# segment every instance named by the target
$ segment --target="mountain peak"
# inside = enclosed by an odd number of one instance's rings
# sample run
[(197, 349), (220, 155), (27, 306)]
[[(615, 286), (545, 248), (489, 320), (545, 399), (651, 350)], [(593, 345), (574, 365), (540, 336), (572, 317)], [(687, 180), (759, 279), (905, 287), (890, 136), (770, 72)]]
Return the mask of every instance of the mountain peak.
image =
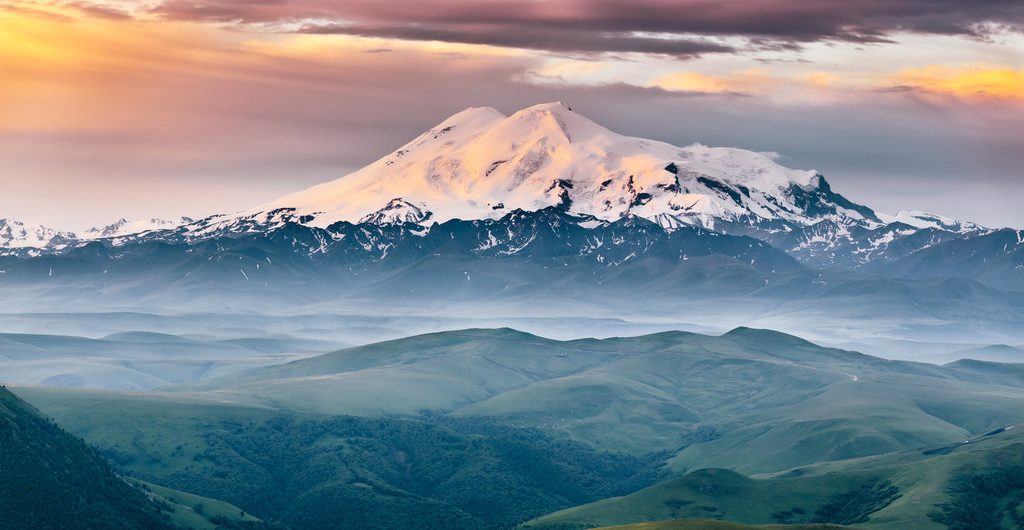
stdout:
[[(338, 221), (373, 219), (386, 223), (406, 220), (414, 222), (496, 218), (513, 209), (533, 211), (551, 207), (612, 222), (626, 216), (644, 217), (671, 230), (685, 224), (713, 228), (719, 223), (769, 220), (811, 225), (822, 216), (859, 215), (848, 208), (822, 208), (817, 200), (813, 216), (794, 204), (816, 190), (792, 192), (793, 187), (812, 188), (817, 172), (787, 169), (763, 154), (739, 149), (709, 147), (697, 144), (686, 147), (618, 134), (575, 112), (563, 102), (548, 102), (528, 107), (507, 116), (490, 107), (471, 107), (453, 115), (390, 154), (349, 175), (272, 201), (242, 215), (287, 208), (312, 221), (308, 224), (325, 227)], [(403, 206), (390, 202), (400, 196)]]
[(425, 210), (425, 208), (411, 203), (401, 198), (395, 198), (390, 201), (383, 208), (364, 217), (359, 222), (381, 225), (413, 223), (420, 223), (426, 221), (432, 216), (432, 212)]
[(11, 219), (0, 218), (0, 248), (40, 248), (65, 243), (74, 237), (73, 233), (60, 231), (40, 225), (33, 224)]
[(884, 216), (883, 220), (888, 223), (898, 222), (919, 229), (936, 229), (957, 232), (974, 232), (987, 230), (986, 228), (978, 224), (926, 212), (914, 210), (903, 210), (894, 215), (888, 216)]
[(505, 119), (505, 115), (493, 107), (483, 106), (485, 107), (469, 107), (452, 115), (430, 130), (439, 130), (447, 127), (462, 126), (471, 126), (482, 123), (492, 123), (495, 121)]
[(185, 216), (175, 219), (150, 218), (146, 219), (133, 219), (121, 218), (108, 225), (90, 228), (78, 236), (83, 239), (98, 239), (118, 237), (158, 230), (168, 229), (193, 222), (194, 220)]
[(520, 112), (529, 111), (560, 112), (572, 112), (572, 109), (562, 102), (560, 101), (556, 101), (552, 102), (536, 104), (521, 110)]

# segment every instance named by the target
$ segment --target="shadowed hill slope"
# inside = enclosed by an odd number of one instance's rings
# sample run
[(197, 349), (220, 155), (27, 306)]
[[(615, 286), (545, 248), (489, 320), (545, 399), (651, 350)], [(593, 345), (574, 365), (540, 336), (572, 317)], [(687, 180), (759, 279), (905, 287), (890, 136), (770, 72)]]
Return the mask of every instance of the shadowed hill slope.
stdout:
[(38, 412), (4, 388), (0, 386), (0, 520), (4, 529), (58, 529), (131, 530), (141, 528), (164, 530), (175, 528), (161, 511), (160, 505), (150, 500), (142, 490), (130, 485), (115, 474), (105, 460), (80, 440), (72, 436), (41, 416)]

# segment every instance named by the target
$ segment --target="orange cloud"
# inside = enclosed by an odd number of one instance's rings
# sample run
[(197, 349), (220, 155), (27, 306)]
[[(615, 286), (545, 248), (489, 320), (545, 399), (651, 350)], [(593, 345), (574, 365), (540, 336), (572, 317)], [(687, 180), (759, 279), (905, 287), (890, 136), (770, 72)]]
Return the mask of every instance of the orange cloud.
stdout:
[(655, 80), (652, 85), (669, 91), (707, 93), (765, 93), (775, 84), (775, 80), (763, 70), (757, 69), (751, 69), (724, 76), (719, 76), (690, 71), (678, 72), (666, 75)]
[[(212, 74), (217, 71), (217, 59), (230, 55), (211, 36), (211, 29), (168, 24), (154, 25), (123, 20), (75, 16), (68, 11), (48, 11), (65, 15), (60, 18), (39, 16), (33, 12), (0, 10), (0, 40), (5, 44), (0, 49), (0, 129), (33, 131), (56, 130), (114, 130), (136, 124), (142, 114), (136, 104), (150, 112), (154, 108), (150, 97), (161, 90), (161, 81), (185, 73), (201, 71)], [(175, 119), (169, 112), (164, 118)]]
[[(75, 189), (79, 200), (61, 204), (71, 212), (90, 204), (139, 205), (152, 195), (190, 205), (183, 213), (201, 213), (255, 204), (298, 187), (290, 178), (314, 182), (366, 163), (382, 149), (408, 141), (408, 135), (462, 107), (508, 100), (516, 89), (508, 83), (538, 62), (515, 51), (455, 44), (394, 42), (345, 36), (281, 35), (233, 31), (208, 24), (86, 16), (68, 11), (58, 17), (0, 6), (0, 168), (0, 189), (19, 191), (0, 195), (0, 212), (17, 216), (22, 204), (32, 204), (40, 211), (56, 207), (44, 198), (55, 190)], [(233, 197), (231, 207), (216, 193), (191, 198), (182, 180), (200, 181), (213, 178), (224, 181), (220, 191)], [(262, 178), (264, 188), (227, 184)]]
[(970, 67), (958, 68), (936, 65), (931, 65), (926, 67), (907, 69), (899, 73), (894, 79), (897, 84), (916, 88), (927, 92), (951, 95), (967, 99), (985, 98), (1006, 99), (1024, 99), (1024, 71), (1010, 68), (996, 68)]
[[(141, 136), (190, 135), (190, 129), (210, 131), (210, 121), (271, 114), (271, 109), (225, 110), (240, 105), (255, 93), (272, 93), (287, 101), (279, 107), (289, 107), (293, 95), (329, 92), (355, 92), (368, 85), (404, 86), (399, 80), (408, 75), (492, 75), (509, 77), (533, 62), (521, 52), (474, 45), (396, 42), (347, 36), (265, 35), (228, 31), (209, 25), (184, 22), (146, 21), (83, 16), (66, 9), (60, 19), (21, 10), (0, 9), (0, 100), (0, 131), (48, 132), (136, 132)], [(357, 104), (354, 98), (334, 105)]]
[(819, 71), (808, 73), (805, 77), (806, 82), (815, 87), (822, 88), (829, 88), (834, 86), (841, 80), (840, 76), (829, 72)]

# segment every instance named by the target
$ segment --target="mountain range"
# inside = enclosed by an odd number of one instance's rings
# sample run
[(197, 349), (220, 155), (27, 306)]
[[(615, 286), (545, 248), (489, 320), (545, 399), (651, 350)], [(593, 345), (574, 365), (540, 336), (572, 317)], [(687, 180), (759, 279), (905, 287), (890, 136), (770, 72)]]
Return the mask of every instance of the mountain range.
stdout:
[(613, 133), (558, 102), (533, 106), (507, 116), (492, 108), (472, 108), (459, 112), (393, 152), (350, 175), (291, 194), (237, 214), (214, 215), (204, 219), (120, 221), (79, 234), (7, 220), (0, 221), (0, 247), (61, 250), (90, 240), (103, 239), (115, 246), (141, 241), (183, 238), (190, 241), (280, 230), (292, 225), (323, 229), (334, 236), (337, 225), (415, 225), (426, 231), (436, 222), (504, 219), (512, 212), (538, 212), (552, 207), (578, 218), (581, 225), (590, 229), (630, 218), (644, 218), (669, 231), (689, 226), (733, 235), (750, 235), (769, 242), (809, 264), (862, 265), (879, 261), (892, 261), (952, 239), (962, 240), (997, 232), (973, 223), (917, 211), (885, 215), (836, 193), (818, 170), (793, 170), (775, 163), (775, 155), (730, 148), (714, 148), (696, 144), (685, 147)]
[(270, 304), (277, 306), (374, 302), (377, 306), (410, 305), (422, 308), (439, 301), (521, 301), (535, 308), (537, 300), (618, 299), (622, 308), (663, 314), (685, 301), (738, 299), (730, 308), (797, 315), (838, 315), (889, 319), (905, 329), (951, 330), (959, 326), (949, 316), (975, 315), (980, 328), (1000, 330), (980, 343), (1015, 342), (1024, 316), (1024, 231), (992, 228), (914, 210), (887, 215), (835, 192), (821, 171), (783, 168), (771, 154), (698, 145), (684, 147), (616, 134), (559, 103), (536, 105), (507, 116), (491, 108), (471, 108), (456, 114), (386, 156), (349, 175), (241, 212), (172, 221), (120, 222), (76, 234), (8, 221), (0, 223), (0, 290), (29, 307), (42, 300), (59, 300), (62, 305), (176, 307)]
[(13, 249), (39, 250), (60, 250), (92, 240), (118, 237), (171, 228), (193, 222), (192, 218), (182, 217), (176, 220), (169, 220), (157, 218), (130, 220), (123, 218), (104, 226), (93, 227), (81, 232), (63, 231), (36, 224), (10, 219), (0, 218), (0, 248), (5, 249), (9, 252)]

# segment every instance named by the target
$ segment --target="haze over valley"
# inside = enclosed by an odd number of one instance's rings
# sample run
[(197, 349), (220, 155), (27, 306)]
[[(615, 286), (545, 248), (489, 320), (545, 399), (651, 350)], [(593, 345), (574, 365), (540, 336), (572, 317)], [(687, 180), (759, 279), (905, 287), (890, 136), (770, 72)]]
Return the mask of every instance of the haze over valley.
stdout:
[(1019, 207), (1024, 130), (1022, 8), (1006, 2), (660, 2), (423, 2), (12, 0), (0, 10), (0, 160), (0, 528), (118, 530), (469, 530), (1024, 529), (1024, 229)]

